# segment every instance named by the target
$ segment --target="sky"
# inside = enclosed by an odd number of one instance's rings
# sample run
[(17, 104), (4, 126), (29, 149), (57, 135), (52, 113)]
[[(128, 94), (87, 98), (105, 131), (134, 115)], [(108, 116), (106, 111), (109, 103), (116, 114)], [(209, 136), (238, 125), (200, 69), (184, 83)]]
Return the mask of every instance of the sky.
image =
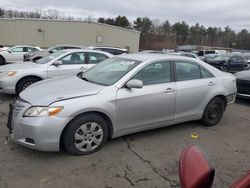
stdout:
[(198, 23), (205, 26), (219, 26), (223, 28), (228, 25), (235, 31), (239, 31), (242, 29), (246, 29), (250, 32), (250, 0), (121, 0), (123, 1), (115, 0), (39, 0), (0, 0), (0, 8), (30, 11), (39, 10), (56, 9), (60, 11), (65, 15), (70, 15), (76, 17), (92, 17), (96, 18), (101, 17), (115, 17), (119, 15), (124, 15), (128, 17), (131, 22), (137, 17), (142, 17), (146, 16), (153, 20), (158, 18), (160, 21), (169, 20), (171, 24), (180, 21), (184, 21), (191, 25)]

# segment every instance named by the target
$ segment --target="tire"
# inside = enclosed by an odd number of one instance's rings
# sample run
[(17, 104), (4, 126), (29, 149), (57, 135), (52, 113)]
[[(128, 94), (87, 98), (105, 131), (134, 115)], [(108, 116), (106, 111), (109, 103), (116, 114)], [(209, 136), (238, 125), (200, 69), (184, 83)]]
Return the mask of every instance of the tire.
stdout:
[(5, 60), (3, 56), (0, 56), (0, 65), (2, 65), (6, 64)]
[(225, 106), (224, 102), (221, 98), (217, 97), (215, 97), (208, 103), (203, 114), (202, 121), (202, 123), (206, 126), (213, 126), (217, 124), (220, 120), (225, 110)]
[[(62, 137), (62, 141), (63, 147), (69, 154), (78, 156), (81, 155), (85, 155), (96, 152), (97, 151), (103, 147), (107, 140), (108, 136), (108, 125), (104, 118), (96, 114), (85, 114), (87, 115), (80, 116), (75, 119), (69, 123), (63, 132)], [(93, 128), (93, 130), (90, 129)]]
[(36, 82), (40, 81), (41, 79), (34, 77), (26, 77), (28, 78), (24, 78), (20, 80), (17, 84), (16, 89), (16, 93), (18, 94), (28, 87)]

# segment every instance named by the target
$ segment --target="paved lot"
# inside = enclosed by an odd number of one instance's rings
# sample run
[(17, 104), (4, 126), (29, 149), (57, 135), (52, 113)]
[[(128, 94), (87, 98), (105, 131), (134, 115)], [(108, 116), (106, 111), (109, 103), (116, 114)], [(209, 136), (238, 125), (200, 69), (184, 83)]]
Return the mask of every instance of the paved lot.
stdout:
[[(216, 174), (214, 187), (227, 187), (237, 178), (250, 168), (250, 149), (249, 145), (250, 141), (250, 101), (244, 100), (237, 101), (237, 103), (229, 106), (226, 111), (223, 118), (217, 126), (208, 128), (203, 126), (197, 122), (192, 122), (141, 133), (130, 135), (109, 141), (103, 149), (96, 153), (86, 156), (78, 157), (70, 156), (63, 152), (55, 153), (48, 153), (35, 151), (16, 145), (10, 141), (7, 145), (4, 143), (7, 133), (6, 124), (7, 120), (8, 104), (14, 97), (0, 94), (0, 188), (11, 187), (23, 188), (34, 187), (82, 187), (86, 188), (91, 187), (105, 188), (142, 187), (156, 188), (179, 187), (178, 172), (178, 160), (182, 150), (189, 145), (194, 144), (198, 144), (204, 148), (210, 155), (213, 159), (216, 167)], [(190, 133), (197, 133), (201, 136), (199, 140), (194, 140), (190, 138)]]

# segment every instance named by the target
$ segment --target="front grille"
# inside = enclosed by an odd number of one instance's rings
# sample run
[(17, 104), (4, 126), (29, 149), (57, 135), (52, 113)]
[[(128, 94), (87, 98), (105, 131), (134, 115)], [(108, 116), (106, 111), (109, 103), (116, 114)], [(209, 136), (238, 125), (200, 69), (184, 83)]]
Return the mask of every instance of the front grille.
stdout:
[(242, 80), (237, 80), (237, 92), (243, 94), (250, 94), (250, 81)]

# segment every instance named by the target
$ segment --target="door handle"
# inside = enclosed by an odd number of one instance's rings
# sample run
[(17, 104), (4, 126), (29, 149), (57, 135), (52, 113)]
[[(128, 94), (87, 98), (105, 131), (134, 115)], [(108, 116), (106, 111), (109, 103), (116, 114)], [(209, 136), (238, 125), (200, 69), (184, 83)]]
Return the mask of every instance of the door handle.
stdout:
[(209, 81), (208, 86), (214, 86), (216, 84), (214, 82), (210, 82)]
[(175, 91), (176, 90), (172, 88), (168, 88), (163, 92), (167, 93), (171, 93)]

